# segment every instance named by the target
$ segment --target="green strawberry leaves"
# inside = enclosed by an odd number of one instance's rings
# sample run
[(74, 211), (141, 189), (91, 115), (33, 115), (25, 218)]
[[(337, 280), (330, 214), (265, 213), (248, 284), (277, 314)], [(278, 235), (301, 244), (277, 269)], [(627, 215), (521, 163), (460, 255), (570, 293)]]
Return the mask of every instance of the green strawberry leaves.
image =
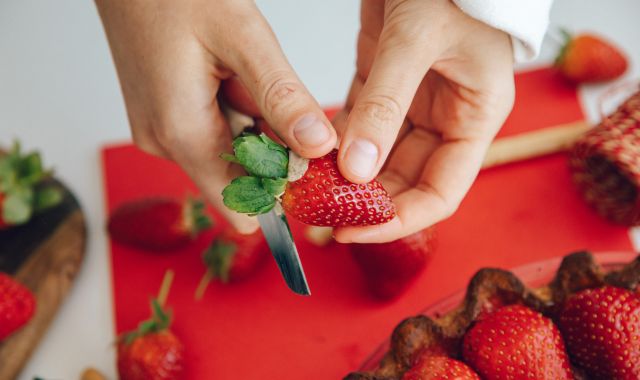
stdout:
[(217, 238), (205, 252), (203, 256), (203, 260), (208, 269), (211, 273), (211, 278), (219, 278), (223, 283), (227, 283), (229, 280), (229, 273), (233, 260), (232, 260), (237, 248), (235, 244)]
[(2, 221), (9, 225), (17, 225), (26, 223), (35, 212), (39, 212), (58, 205), (63, 200), (63, 191), (57, 186), (46, 182), (51, 176), (51, 171), (44, 170), (41, 157), (38, 152), (22, 153), (20, 144), (16, 141), (9, 153), (0, 156), (0, 195), (4, 195), (4, 199), (0, 205)]
[(221, 157), (224, 159), (242, 165), (248, 173), (253, 176), (265, 178), (286, 178), (288, 169), (288, 153), (287, 149), (277, 143), (264, 134), (256, 135), (246, 133), (236, 138), (233, 142), (234, 156), (226, 154)]
[(234, 155), (225, 154), (221, 156), (222, 159), (242, 165), (249, 175), (235, 178), (222, 192), (224, 204), (230, 209), (253, 216), (269, 212), (275, 205), (278, 199), (285, 191), (287, 180), (289, 158), (287, 149), (274, 141), (264, 134), (257, 135), (246, 133), (233, 140)]
[(123, 339), (125, 344), (131, 344), (135, 339), (151, 333), (156, 333), (168, 329), (171, 323), (172, 316), (171, 311), (165, 311), (160, 304), (159, 300), (155, 298), (151, 300), (151, 305), (152, 315), (150, 319), (140, 322), (137, 329), (124, 334), (120, 339)]

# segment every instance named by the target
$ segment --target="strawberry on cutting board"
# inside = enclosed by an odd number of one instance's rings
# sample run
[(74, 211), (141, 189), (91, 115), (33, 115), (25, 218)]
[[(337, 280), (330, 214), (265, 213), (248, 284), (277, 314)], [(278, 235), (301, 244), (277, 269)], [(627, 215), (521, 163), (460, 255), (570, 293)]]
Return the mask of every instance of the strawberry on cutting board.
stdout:
[(383, 300), (392, 299), (403, 293), (416, 279), (425, 268), (435, 248), (435, 228), (428, 228), (400, 239), (387, 243), (353, 244), (349, 245), (350, 252), (363, 273), (370, 291), (375, 297)]
[(34, 214), (58, 205), (62, 201), (63, 195), (62, 190), (56, 185), (48, 181), (51, 177), (51, 171), (44, 169), (41, 157), (38, 152), (23, 153), (19, 143), (16, 142), (8, 154), (0, 155), (0, 229), (5, 229), (10, 227), (27, 223)]
[(111, 214), (108, 221), (108, 230), (111, 238), (119, 243), (133, 247), (153, 251), (160, 251), (175, 250), (186, 246), (191, 242), (203, 231), (211, 226), (211, 219), (205, 214), (203, 201), (188, 198), (182, 201), (177, 199), (160, 197), (153, 197), (140, 199), (124, 203), (115, 209)]
[(336, 149), (323, 157), (309, 160), (301, 158), (275, 142), (265, 135), (244, 134), (233, 141), (234, 155), (223, 154), (222, 158), (242, 165), (249, 175), (236, 178), (223, 191), (224, 202), (227, 207), (238, 212), (254, 215), (268, 212), (281, 202), (282, 209), (302, 222), (310, 225), (335, 227), (373, 225), (389, 222), (395, 215), (395, 207), (389, 195), (379, 182), (375, 180), (365, 184), (355, 184), (348, 181), (339, 173), (336, 162), (337, 156)]
[(480, 380), (480, 377), (467, 365), (457, 360), (444, 356), (425, 355), (419, 358), (413, 366), (403, 375), (402, 380), (443, 380), (447, 379), (464, 380)]
[(32, 318), (35, 311), (36, 301), (31, 291), (8, 275), (4, 273), (0, 273), (0, 342), (22, 327)]
[(565, 380), (574, 379), (562, 337), (558, 329), (551, 320), (539, 313), (524, 306), (515, 304), (503, 307), (479, 320), (466, 333), (463, 340), (463, 355), (465, 362), (475, 369), (484, 380), (508, 379), (513, 380), (526, 379), (549, 380)]
[(241, 234), (231, 227), (224, 230), (214, 240), (208, 249), (203, 253), (203, 260), (207, 268), (207, 270), (200, 283), (196, 291), (196, 299), (201, 298), (209, 282), (214, 279), (219, 279), (222, 283), (237, 282), (246, 279), (256, 272), (264, 263), (270, 252), (266, 241), (261, 231), (259, 230), (251, 234)]
[(565, 32), (566, 42), (556, 59), (555, 65), (560, 71), (564, 77), (575, 83), (586, 83), (599, 82), (616, 79), (622, 75), (627, 70), (628, 64), (627, 59), (623, 53), (615, 46), (600, 37), (590, 34), (582, 34), (573, 36)]
[(137, 329), (123, 334), (118, 338), (117, 347), (117, 366), (120, 380), (179, 380), (184, 367), (184, 347), (180, 340), (170, 331), (171, 313), (164, 310), (162, 305), (166, 299), (173, 277), (173, 271), (168, 271), (165, 275), (158, 297), (151, 301), (152, 317), (140, 323)]
[(575, 363), (586, 370), (593, 378), (606, 379), (635, 380), (640, 379), (640, 296), (629, 290), (608, 286), (581, 291), (568, 299), (562, 309), (558, 322), (560, 328), (565, 338), (570, 355)]

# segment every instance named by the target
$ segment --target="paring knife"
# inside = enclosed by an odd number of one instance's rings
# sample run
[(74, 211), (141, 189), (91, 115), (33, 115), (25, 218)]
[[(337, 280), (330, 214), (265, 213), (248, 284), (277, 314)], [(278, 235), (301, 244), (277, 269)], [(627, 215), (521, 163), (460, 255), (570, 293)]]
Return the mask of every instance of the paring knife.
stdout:
[[(285, 215), (279, 203), (278, 202), (272, 210), (265, 214), (258, 215), (258, 220), (266, 240), (284, 279), (289, 288), (294, 292), (301, 295), (311, 295), (310, 291), (294, 241)], [(225, 104), (220, 104), (234, 136), (239, 135), (245, 128), (253, 126), (253, 118), (243, 114), (229, 107)]]
[(266, 240), (284, 279), (290, 289), (296, 293), (302, 295), (311, 295), (310, 291), (294, 241), (285, 215), (278, 202), (272, 210), (265, 214), (258, 215), (258, 220)]

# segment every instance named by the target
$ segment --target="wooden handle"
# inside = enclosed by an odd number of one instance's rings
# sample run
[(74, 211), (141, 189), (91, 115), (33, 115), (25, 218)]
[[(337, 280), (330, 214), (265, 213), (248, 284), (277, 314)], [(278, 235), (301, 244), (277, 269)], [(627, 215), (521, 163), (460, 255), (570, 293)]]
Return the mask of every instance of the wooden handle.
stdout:
[(481, 168), (487, 168), (523, 160), (566, 150), (583, 134), (592, 127), (584, 119), (576, 122), (549, 127), (513, 136), (498, 139), (494, 141), (490, 147)]

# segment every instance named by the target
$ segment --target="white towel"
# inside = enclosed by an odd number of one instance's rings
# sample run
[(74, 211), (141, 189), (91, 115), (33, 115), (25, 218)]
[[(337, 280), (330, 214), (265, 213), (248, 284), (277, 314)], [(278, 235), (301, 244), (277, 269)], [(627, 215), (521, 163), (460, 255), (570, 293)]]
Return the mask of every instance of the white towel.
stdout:
[(507, 33), (511, 35), (515, 62), (521, 62), (533, 59), (538, 55), (549, 21), (549, 13), (553, 0), (452, 0), (460, 9), (472, 17)]

